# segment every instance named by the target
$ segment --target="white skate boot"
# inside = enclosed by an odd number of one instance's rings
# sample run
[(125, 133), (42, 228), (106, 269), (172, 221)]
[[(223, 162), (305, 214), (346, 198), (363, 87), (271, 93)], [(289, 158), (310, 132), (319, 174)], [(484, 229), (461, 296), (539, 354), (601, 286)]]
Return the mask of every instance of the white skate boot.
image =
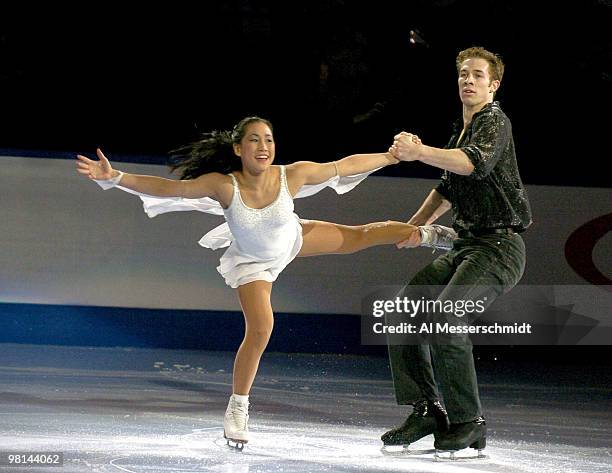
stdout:
[(436, 248), (448, 251), (453, 248), (453, 243), (458, 237), (457, 233), (451, 228), (435, 224), (418, 226), (421, 236), (421, 242), (420, 246), (433, 248), (435, 253)]
[(227, 440), (227, 445), (238, 450), (242, 450), (249, 439), (248, 422), (248, 409), (249, 405), (248, 401), (240, 402), (233, 394), (230, 398), (226, 411), (224, 419), (224, 436)]

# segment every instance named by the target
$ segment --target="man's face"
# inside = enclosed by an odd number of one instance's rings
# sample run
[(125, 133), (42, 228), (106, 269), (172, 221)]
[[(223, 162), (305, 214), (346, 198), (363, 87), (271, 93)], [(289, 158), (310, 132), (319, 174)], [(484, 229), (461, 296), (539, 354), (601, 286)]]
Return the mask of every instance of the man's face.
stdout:
[(459, 72), (458, 84), (459, 88), (459, 94), (462, 102), (465, 106), (472, 107), (484, 106), (487, 103), (492, 102), (495, 91), (498, 89), (500, 82), (497, 80), (491, 81), (489, 70), (489, 64), (485, 59), (479, 58), (469, 58), (462, 62)]

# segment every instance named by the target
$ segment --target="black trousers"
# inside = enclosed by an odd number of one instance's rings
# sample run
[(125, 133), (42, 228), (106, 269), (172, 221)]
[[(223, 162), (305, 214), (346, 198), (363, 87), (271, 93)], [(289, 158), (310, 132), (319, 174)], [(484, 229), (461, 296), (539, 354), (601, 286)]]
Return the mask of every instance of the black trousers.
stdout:
[[(490, 305), (498, 296), (514, 287), (523, 275), (525, 264), (525, 245), (519, 234), (489, 234), (477, 237), (461, 238), (455, 241), (453, 249), (437, 258), (429, 265), (419, 271), (404, 289), (404, 295), (417, 299), (422, 296), (431, 297), (430, 289), (436, 286), (437, 301), (480, 300), (486, 297), (486, 306)], [(422, 399), (443, 400), (451, 423), (469, 422), (482, 414), (471, 342), (468, 335), (453, 335), (442, 344), (389, 344), (389, 354), (397, 404), (411, 404)]]

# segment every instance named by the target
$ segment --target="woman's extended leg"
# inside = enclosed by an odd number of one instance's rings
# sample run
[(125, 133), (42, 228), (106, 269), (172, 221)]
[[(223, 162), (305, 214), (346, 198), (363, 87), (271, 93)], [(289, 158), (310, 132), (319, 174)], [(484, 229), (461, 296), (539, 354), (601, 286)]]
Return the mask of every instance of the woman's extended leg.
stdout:
[(258, 367), (260, 359), (266, 347), (273, 329), (273, 313), (270, 298), (273, 283), (258, 280), (239, 287), (237, 291), (245, 319), (245, 335), (242, 343), (239, 348), (235, 359), (233, 375), (233, 394), (248, 395), (254, 380)]
[(355, 226), (342, 225), (329, 222), (309, 220), (302, 222), (303, 245), (298, 256), (311, 256), (327, 254), (350, 254), (373, 246), (397, 243), (407, 239), (414, 231), (418, 231), (418, 227), (405, 223), (393, 221), (378, 222)]

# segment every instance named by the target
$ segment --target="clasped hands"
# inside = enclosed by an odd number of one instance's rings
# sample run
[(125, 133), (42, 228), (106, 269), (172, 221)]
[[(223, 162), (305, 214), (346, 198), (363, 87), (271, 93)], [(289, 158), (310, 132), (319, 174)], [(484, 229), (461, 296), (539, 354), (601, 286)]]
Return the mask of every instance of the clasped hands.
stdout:
[(414, 161), (419, 159), (420, 146), (422, 143), (419, 137), (414, 134), (406, 132), (402, 132), (394, 136), (394, 142), (388, 151), (393, 157), (401, 161)]
[[(419, 148), (422, 143), (419, 137), (414, 134), (406, 132), (402, 132), (394, 136), (394, 140), (393, 145), (389, 148), (389, 152), (392, 156), (401, 161), (414, 161), (419, 159)], [(420, 230), (415, 230), (406, 240), (396, 243), (396, 248), (412, 248), (417, 247), (422, 243)]]

